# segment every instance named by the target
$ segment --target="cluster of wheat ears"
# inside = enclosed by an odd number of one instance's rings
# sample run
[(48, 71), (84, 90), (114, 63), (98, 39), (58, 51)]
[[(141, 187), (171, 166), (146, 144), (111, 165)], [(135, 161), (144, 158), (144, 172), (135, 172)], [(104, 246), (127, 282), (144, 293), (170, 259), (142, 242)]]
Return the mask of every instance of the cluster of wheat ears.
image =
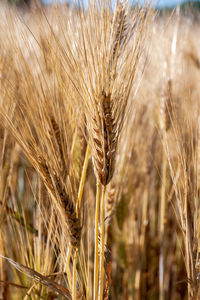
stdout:
[(160, 16), (148, 6), (131, 8), (126, 2), (112, 2), (101, 0), (84, 5), (56, 6), (42, 8), (37, 5), (30, 10), (21, 10), (1, 4), (0, 11), (0, 299), (6, 300), (11, 299), (91, 299), (96, 300), (109, 299), (122, 300), (141, 299), (159, 300), (200, 299), (200, 129), (200, 42), (198, 38), (200, 28), (198, 20), (182, 16), (178, 8), (169, 16)]

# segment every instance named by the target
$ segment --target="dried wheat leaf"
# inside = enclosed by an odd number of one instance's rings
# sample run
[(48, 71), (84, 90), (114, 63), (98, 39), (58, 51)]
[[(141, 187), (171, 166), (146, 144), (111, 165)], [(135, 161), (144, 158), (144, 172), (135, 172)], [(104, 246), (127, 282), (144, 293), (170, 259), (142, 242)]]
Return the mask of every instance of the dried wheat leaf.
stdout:
[(69, 290), (64, 287), (60, 285), (54, 281), (32, 269), (19, 263), (18, 263), (11, 259), (0, 254), (0, 258), (1, 257), (5, 259), (11, 264), (19, 271), (31, 278), (37, 282), (46, 286), (50, 288), (58, 293), (67, 299), (72, 299)]

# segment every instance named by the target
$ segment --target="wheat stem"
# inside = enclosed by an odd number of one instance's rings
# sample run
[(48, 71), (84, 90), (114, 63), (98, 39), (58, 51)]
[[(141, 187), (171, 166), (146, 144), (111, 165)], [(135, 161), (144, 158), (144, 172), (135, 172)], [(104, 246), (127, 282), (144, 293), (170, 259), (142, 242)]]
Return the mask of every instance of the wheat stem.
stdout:
[(144, 193), (143, 203), (142, 214), (142, 220), (143, 220), (141, 229), (141, 233), (139, 241), (140, 249), (140, 255), (141, 259), (139, 262), (138, 268), (136, 272), (135, 279), (135, 300), (140, 300), (141, 298), (141, 291), (140, 286), (141, 288), (142, 272), (142, 263), (144, 254), (144, 250), (146, 233), (146, 220), (148, 220), (148, 197), (149, 189), (148, 191), (149, 181), (149, 177), (146, 184), (146, 187)]
[[(78, 198), (78, 203), (76, 207), (76, 215), (78, 218), (78, 212), (81, 206), (82, 197), (83, 193), (83, 190), (85, 182), (87, 169), (88, 165), (89, 157), (91, 149), (89, 144), (88, 144), (86, 152), (83, 166), (80, 183), (79, 185)], [(70, 268), (68, 267), (71, 256), (72, 247), (71, 243), (69, 244), (67, 255), (67, 269), (66, 271), (68, 276), (69, 282), (70, 287), (72, 287), (72, 280)], [(74, 288), (74, 282), (75, 278), (74, 277), (76, 273), (75, 274), (74, 268), (76, 267), (77, 255), (76, 256), (76, 261), (73, 261), (73, 290)], [(75, 258), (75, 253), (74, 255), (74, 260)]]
[(99, 210), (100, 192), (100, 186), (99, 179), (97, 179), (97, 183), (96, 198), (96, 204), (95, 221), (95, 250), (94, 267), (94, 287), (93, 300), (95, 300), (97, 299), (98, 287), (98, 228), (99, 214)]
[(165, 150), (164, 148), (166, 144), (166, 133), (164, 129), (163, 136), (163, 161), (162, 180), (161, 195), (160, 214), (160, 248), (159, 267), (159, 298), (160, 300), (164, 300), (164, 270), (165, 268), (164, 263), (165, 237), (165, 221), (166, 201), (166, 194), (167, 166), (167, 162)]
[(77, 259), (78, 253), (78, 248), (75, 248), (74, 252), (73, 263), (73, 284), (72, 295), (72, 299), (75, 300), (76, 300), (77, 283), (76, 272)]
[[(83, 193), (84, 184), (85, 184), (86, 175), (88, 164), (90, 152), (90, 148), (89, 144), (88, 144), (85, 156), (85, 158), (82, 172), (81, 177), (78, 194), (78, 203), (76, 207), (76, 215), (78, 218), (78, 212), (80, 208), (81, 204), (82, 197)], [(76, 248), (75, 250), (73, 262), (73, 283), (71, 273), (69, 266), (69, 262), (71, 257), (72, 247), (71, 243), (70, 243), (68, 248), (67, 255), (67, 261), (66, 270), (70, 287), (72, 287), (74, 292), (74, 287), (76, 279), (76, 273), (74, 269), (76, 268), (77, 259)]]
[(70, 262), (72, 247), (71, 243), (70, 243), (68, 248), (67, 250), (66, 265), (65, 264), (67, 276), (70, 289), (72, 289), (72, 276), (71, 271), (69, 265), (70, 267)]
[(100, 272), (99, 291), (99, 295), (98, 299), (101, 300), (103, 299), (103, 295), (104, 279), (104, 210), (106, 186), (102, 186), (102, 190), (101, 207), (100, 221), (101, 223), (101, 242), (100, 265)]
[(91, 148), (89, 144), (90, 143), (88, 143), (85, 156), (82, 172), (81, 177), (79, 188), (78, 195), (78, 204), (76, 208), (76, 212), (80, 209), (81, 205), (82, 198), (83, 192), (86, 176), (88, 164), (90, 154), (91, 150)]

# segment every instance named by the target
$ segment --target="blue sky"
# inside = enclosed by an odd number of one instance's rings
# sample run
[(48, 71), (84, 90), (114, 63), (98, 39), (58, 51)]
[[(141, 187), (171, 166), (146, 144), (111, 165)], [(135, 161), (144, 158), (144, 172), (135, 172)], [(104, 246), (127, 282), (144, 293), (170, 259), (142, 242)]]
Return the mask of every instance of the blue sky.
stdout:
[[(176, 4), (180, 4), (187, 1), (185, 0), (154, 0), (155, 4), (160, 7), (172, 7), (178, 5)], [(144, 1), (140, 1), (138, 2), (142, 2)]]
[[(187, 1), (185, 0), (154, 0), (154, 3), (159, 7), (171, 7), (176, 6), (176, 5)], [(49, 4), (53, 2), (63, 2), (66, 0), (56, 0), (58, 1), (52, 0), (42, 0), (43, 3), (45, 3)], [(139, 3), (145, 2), (142, 0), (138, 0)]]

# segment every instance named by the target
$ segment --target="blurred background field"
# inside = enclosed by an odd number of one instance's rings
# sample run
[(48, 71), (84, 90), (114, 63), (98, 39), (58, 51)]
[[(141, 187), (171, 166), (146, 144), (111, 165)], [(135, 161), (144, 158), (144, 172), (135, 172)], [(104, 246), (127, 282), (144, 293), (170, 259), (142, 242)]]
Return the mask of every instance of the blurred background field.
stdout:
[[(98, 169), (95, 165), (94, 149), (89, 155), (88, 149), (92, 142), (91, 125), (94, 120), (85, 113), (85, 95), (104, 76), (100, 73), (101, 67), (95, 59), (102, 58), (101, 29), (111, 28), (113, 12), (108, 10), (104, 16), (107, 23), (103, 22), (95, 7), (85, 11), (82, 6), (72, 6), (68, 4), (41, 6), (33, 0), (27, 3), (0, 3), (0, 103), (1, 107), (0, 140), (0, 255), (13, 259), (0, 258), (0, 299), (101, 299), (94, 296), (95, 206), (97, 195)], [(123, 51), (117, 56), (119, 73), (114, 93), (122, 100), (125, 92), (124, 81), (133, 66), (125, 65), (132, 50), (137, 52), (132, 63), (137, 62), (128, 100), (128, 107), (119, 136), (115, 158), (115, 169), (111, 181), (106, 183), (104, 217), (105, 235), (104, 260), (103, 299), (123, 300), (140, 299), (158, 300), (200, 299), (200, 89), (200, 7), (197, 1), (184, 3), (177, 7), (157, 9), (132, 7), (127, 14), (127, 23), (132, 29), (127, 45), (119, 45)], [(83, 184), (82, 200), (78, 216), (74, 211), (80, 198), (80, 188), (82, 184), (83, 170), (87, 172)], [(74, 261), (77, 248), (78, 260)], [(116, 111), (122, 109), (119, 102)], [(76, 275), (74, 280), (74, 264), (76, 268)], [(109, 44), (109, 39), (105, 43), (105, 49)], [(100, 188), (103, 194), (104, 184)], [(91, 54), (94, 48), (94, 58)]]

